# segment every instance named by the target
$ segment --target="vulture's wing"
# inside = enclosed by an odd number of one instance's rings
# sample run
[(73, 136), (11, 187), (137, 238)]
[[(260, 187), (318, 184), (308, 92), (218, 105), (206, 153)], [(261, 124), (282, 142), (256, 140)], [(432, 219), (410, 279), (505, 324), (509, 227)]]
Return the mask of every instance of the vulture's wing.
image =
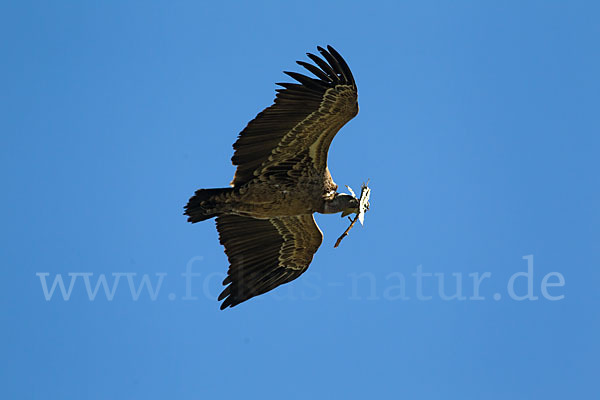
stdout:
[(322, 241), (322, 234), (312, 215), (307, 215), (266, 219), (258, 219), (233, 215), (223, 215), (216, 218), (216, 223), (220, 241), (224, 247), (230, 263), (228, 275), (223, 284), (228, 285), (220, 295), (218, 301), (224, 300), (220, 308), (232, 307), (253, 297), (267, 292), (282, 284), (292, 281), (302, 274), (307, 269)]
[(323, 172), (327, 165), (327, 154), (331, 141), (340, 128), (358, 113), (357, 90), (351, 71), (344, 60), (335, 49), (328, 45), (326, 50), (320, 47), (317, 48), (323, 58), (307, 53), (316, 66), (301, 61), (297, 62), (317, 77), (315, 79), (295, 72), (284, 72), (300, 83), (277, 83), (284, 89), (278, 89), (274, 104), (257, 115), (240, 134), (238, 139), (233, 146), (235, 151), (231, 161), (238, 167), (231, 185), (241, 186), (255, 177), (272, 173), (283, 173), (286, 177), (288, 171), (309, 168), (314, 168), (317, 173)]

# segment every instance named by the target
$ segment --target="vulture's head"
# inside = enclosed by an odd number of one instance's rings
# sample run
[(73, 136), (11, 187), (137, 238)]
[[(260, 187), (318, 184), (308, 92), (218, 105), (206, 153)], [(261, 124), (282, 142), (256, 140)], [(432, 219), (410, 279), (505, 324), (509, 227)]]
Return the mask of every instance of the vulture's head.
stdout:
[(359, 200), (353, 196), (348, 194), (341, 193), (337, 193), (333, 199), (329, 201), (325, 202), (325, 208), (324, 213), (326, 214), (337, 213), (342, 212), (342, 216), (346, 216), (346, 215), (359, 212)]

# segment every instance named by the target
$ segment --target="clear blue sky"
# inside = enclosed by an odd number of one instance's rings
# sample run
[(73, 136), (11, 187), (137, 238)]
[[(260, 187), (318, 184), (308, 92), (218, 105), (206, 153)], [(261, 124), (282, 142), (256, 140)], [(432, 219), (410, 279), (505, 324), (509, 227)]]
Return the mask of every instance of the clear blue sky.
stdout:
[[(600, 7), (593, 1), (430, 2), (278, 2), (237, 4), (230, 2), (37, 2), (19, 1), (0, 5), (1, 214), (2, 310), (0, 397), (6, 399), (167, 399), (258, 398), (548, 399), (591, 398), (598, 395), (600, 252), (599, 173), (600, 127)], [(337, 216), (316, 216), (325, 238), (308, 272), (296, 281), (233, 309), (219, 312), (216, 297), (228, 265), (212, 221), (190, 226), (182, 215), (182, 207), (196, 188), (227, 186), (233, 175), (231, 144), (247, 121), (272, 102), (276, 82), (288, 79), (281, 71), (299, 69), (293, 62), (326, 43), (336, 47), (352, 67), (359, 89), (360, 114), (337, 135), (328, 157), (335, 182), (357, 188), (370, 177), (373, 204), (364, 227), (356, 226), (337, 250), (332, 245), (348, 224)], [(85, 290), (86, 278), (93, 289), (102, 273), (112, 283), (121, 274), (111, 301), (101, 287), (93, 301)], [(66, 301), (58, 286), (47, 301), (41, 283), (50, 286), (58, 274), (74, 288)], [(145, 273), (157, 292), (154, 301), (144, 286), (135, 302), (128, 284), (137, 289)], [(458, 275), (465, 300), (448, 300), (439, 294), (441, 279), (446, 295), (454, 293)], [(511, 298), (509, 283), (512, 275), (526, 270), (532, 254), (532, 276), (516, 276)], [(475, 301), (472, 277), (487, 274)], [(196, 273), (186, 294), (186, 264)], [(527, 293), (529, 277), (535, 300), (514, 300)]]

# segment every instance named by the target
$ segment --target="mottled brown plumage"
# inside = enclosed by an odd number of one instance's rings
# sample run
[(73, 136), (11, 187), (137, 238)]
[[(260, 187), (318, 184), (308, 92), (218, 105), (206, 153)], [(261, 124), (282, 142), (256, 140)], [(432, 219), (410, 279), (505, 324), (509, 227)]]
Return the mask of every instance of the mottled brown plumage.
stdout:
[(315, 212), (326, 213), (357, 211), (357, 200), (351, 195), (339, 194), (327, 167), (328, 148), (338, 130), (358, 113), (357, 90), (354, 79), (345, 61), (332, 47), (328, 45), (327, 50), (317, 47), (322, 58), (312, 54), (306, 54), (316, 65), (299, 61), (315, 78), (292, 72), (284, 72), (299, 83), (278, 83), (284, 89), (278, 89), (274, 104), (257, 115), (240, 134), (234, 145), (233, 163), (237, 168), (230, 188), (198, 190), (185, 207), (185, 213), (192, 223), (215, 217), (220, 240), (231, 264), (224, 285), (228, 285), (218, 298), (223, 301), (221, 308), (232, 307), (250, 298), (269, 291), (296, 278), (306, 270), (322, 241), (322, 234), (311, 215)]

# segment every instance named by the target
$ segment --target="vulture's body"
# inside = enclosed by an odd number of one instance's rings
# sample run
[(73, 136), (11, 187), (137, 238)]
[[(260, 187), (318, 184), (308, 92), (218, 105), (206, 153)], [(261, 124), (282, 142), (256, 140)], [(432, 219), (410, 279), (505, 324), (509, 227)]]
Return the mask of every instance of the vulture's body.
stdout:
[(307, 268), (322, 241), (322, 234), (314, 220), (312, 213), (356, 212), (359, 202), (352, 196), (339, 193), (327, 167), (327, 153), (332, 140), (341, 127), (358, 113), (357, 90), (354, 79), (345, 60), (329, 45), (327, 49), (317, 48), (323, 58), (307, 54), (316, 65), (298, 62), (317, 77), (311, 78), (297, 73), (285, 72), (300, 83), (281, 83), (274, 104), (257, 115), (240, 134), (234, 146), (235, 151), (231, 161), (238, 167), (230, 187), (221, 189), (199, 189), (184, 209), (192, 223), (215, 217), (220, 240), (231, 264), (224, 285), (228, 285), (219, 297), (223, 301), (221, 308), (232, 307), (250, 298), (266, 292), (301, 275)]

